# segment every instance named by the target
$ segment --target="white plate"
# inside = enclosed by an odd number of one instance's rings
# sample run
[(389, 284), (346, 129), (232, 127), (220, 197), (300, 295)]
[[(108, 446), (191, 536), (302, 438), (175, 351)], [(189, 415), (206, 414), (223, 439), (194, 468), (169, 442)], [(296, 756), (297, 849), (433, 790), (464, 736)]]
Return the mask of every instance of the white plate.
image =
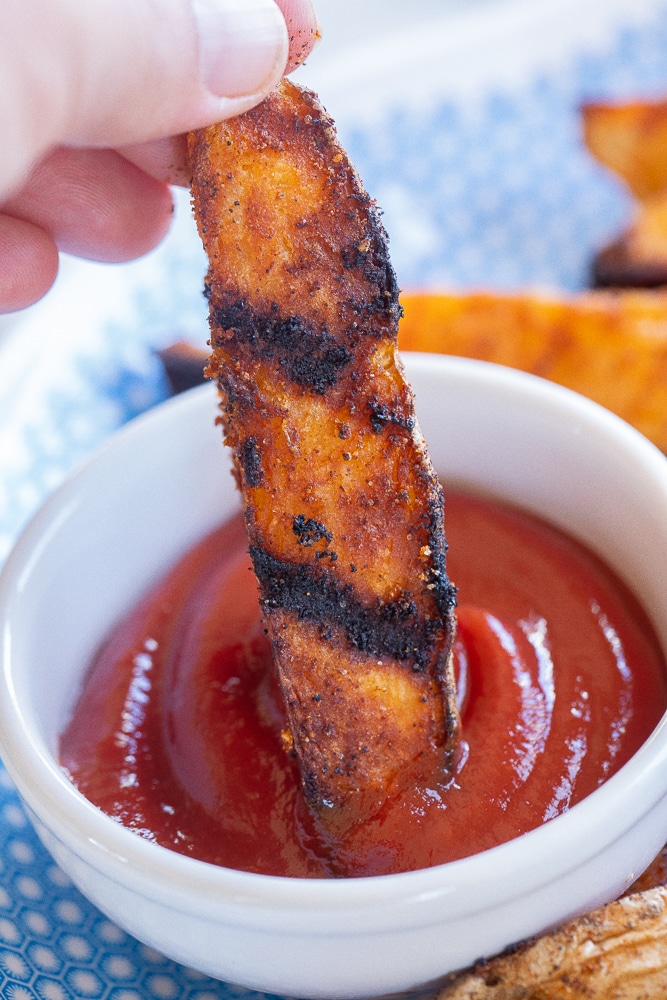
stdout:
[[(410, 4), (387, 0), (321, 0), (324, 41), (299, 76), (317, 88), (369, 190), (382, 207), (402, 288), (450, 286), (510, 288), (546, 286), (574, 289), (586, 285), (591, 254), (624, 221), (629, 204), (619, 185), (592, 162), (581, 147), (577, 109), (583, 99), (667, 93), (667, 0), (476, 0), (424, 0)], [(66, 260), (56, 289), (39, 305), (19, 316), (0, 320), (0, 560), (5, 556), (27, 518), (73, 466), (124, 421), (164, 397), (166, 389), (153, 350), (181, 337), (205, 344), (204, 260), (189, 213), (188, 196), (181, 196), (174, 230), (162, 247), (138, 264), (108, 267)], [(5, 772), (0, 768), (0, 997), (16, 1000), (66, 1000), (70, 998), (210, 1000), (241, 996), (243, 992), (202, 978), (158, 956), (117, 930), (72, 888), (35, 839)], [(358, 37), (351, 41), (351, 23), (357, 24)]]

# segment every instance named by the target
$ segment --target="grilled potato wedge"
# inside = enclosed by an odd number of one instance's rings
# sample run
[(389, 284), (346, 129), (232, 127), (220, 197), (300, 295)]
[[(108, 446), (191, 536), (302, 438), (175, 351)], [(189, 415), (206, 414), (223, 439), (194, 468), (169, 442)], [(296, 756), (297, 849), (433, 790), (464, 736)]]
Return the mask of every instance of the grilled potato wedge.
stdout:
[(403, 782), (445, 767), (459, 730), (450, 652), (454, 635), (455, 592), (446, 574), (442, 493), (416, 421), (412, 395), (397, 358), (398, 290), (378, 212), (337, 140), (333, 123), (312, 93), (286, 82), (254, 111), (189, 136), (195, 214), (210, 264), (207, 278), (212, 354), (208, 373), (218, 381), (225, 438), (234, 455), (266, 629), (271, 639), (290, 726), (284, 740), (298, 758), (306, 800), (320, 810), (353, 819), (375, 808)]

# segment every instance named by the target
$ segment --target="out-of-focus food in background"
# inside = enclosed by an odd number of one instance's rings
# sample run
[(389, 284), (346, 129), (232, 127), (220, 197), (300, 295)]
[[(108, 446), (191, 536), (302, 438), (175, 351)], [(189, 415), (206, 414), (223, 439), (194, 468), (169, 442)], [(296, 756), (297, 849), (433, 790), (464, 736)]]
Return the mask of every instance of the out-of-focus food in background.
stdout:
[(592, 264), (592, 282), (599, 287), (656, 287), (667, 284), (667, 99), (590, 103), (582, 107), (583, 138), (588, 149), (595, 158), (624, 182), (635, 201), (634, 215), (625, 231), (598, 252)]
[(514, 295), (493, 293), (407, 294), (403, 296), (404, 315), (399, 331), (399, 344), (403, 350), (436, 352), (470, 357), (517, 368), (543, 377), (586, 395), (635, 426), (659, 447), (667, 453), (667, 292), (635, 290), (616, 292), (586, 292), (569, 296), (539, 296), (527, 293)]

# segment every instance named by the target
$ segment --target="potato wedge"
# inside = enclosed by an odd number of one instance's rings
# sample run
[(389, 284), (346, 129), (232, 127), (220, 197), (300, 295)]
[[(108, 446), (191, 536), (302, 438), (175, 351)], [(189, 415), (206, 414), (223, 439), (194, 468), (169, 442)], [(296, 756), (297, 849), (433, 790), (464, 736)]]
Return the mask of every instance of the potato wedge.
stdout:
[(648, 868), (631, 886), (619, 901), (612, 902), (553, 931), (508, 949), (504, 953), (451, 976), (448, 983), (437, 995), (437, 1000), (643, 1000), (664, 995), (667, 983), (667, 964), (664, 955), (667, 940), (667, 847), (665, 847)]
[(642, 200), (664, 191), (667, 187), (667, 100), (611, 102), (586, 103), (581, 109), (584, 141), (594, 157), (620, 177), (637, 197)]
[(451, 977), (450, 982), (437, 995), (437, 1000), (647, 1000), (667, 995), (667, 888), (661, 886), (623, 897), (567, 924), (558, 930), (511, 949), (502, 955), (479, 964), (470, 970)]
[(660, 192), (644, 200), (636, 207), (634, 219), (619, 238), (600, 250), (594, 257), (592, 272), (593, 282), (596, 287), (656, 288), (667, 284), (667, 192)]
[(225, 437), (234, 454), (265, 625), (271, 639), (290, 726), (285, 742), (297, 755), (306, 799), (323, 814), (354, 817), (373, 810), (403, 782), (445, 767), (459, 731), (451, 652), (454, 633), (454, 591), (446, 575), (442, 493), (415, 419), (413, 400), (397, 357), (398, 292), (379, 215), (337, 139), (332, 122), (313, 94), (285, 81), (264, 103), (246, 114), (190, 136), (195, 214), (210, 264), (207, 278), (212, 348), (210, 375), (218, 380)]
[(598, 161), (611, 170), (626, 184), (637, 200), (633, 218), (627, 228), (618, 237), (595, 254), (591, 271), (592, 284), (596, 287), (639, 287), (654, 288), (667, 284), (667, 100), (601, 103), (583, 105), (582, 120), (584, 140), (589, 150)]
[(486, 360), (534, 373), (580, 392), (623, 417), (667, 453), (667, 293), (642, 291), (606, 292), (599, 291), (566, 297), (484, 293), (440, 294), (403, 294), (404, 317), (399, 328), (399, 346), (404, 350), (438, 352)]

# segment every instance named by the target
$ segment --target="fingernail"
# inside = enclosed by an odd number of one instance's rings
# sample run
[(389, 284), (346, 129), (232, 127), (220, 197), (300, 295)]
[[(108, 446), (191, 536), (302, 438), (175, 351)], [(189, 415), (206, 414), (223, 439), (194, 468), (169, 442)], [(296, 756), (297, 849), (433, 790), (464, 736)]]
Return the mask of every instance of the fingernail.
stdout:
[(286, 75), (304, 62), (320, 39), (321, 33), (316, 13), (310, 0), (293, 0), (289, 4), (281, 4), (286, 22), (289, 38), (289, 56), (286, 71)]
[(218, 97), (240, 97), (268, 92), (278, 82), (284, 71), (288, 55), (288, 40), (286, 24), (275, 0), (192, 0), (199, 37), (201, 78), (208, 91)]

